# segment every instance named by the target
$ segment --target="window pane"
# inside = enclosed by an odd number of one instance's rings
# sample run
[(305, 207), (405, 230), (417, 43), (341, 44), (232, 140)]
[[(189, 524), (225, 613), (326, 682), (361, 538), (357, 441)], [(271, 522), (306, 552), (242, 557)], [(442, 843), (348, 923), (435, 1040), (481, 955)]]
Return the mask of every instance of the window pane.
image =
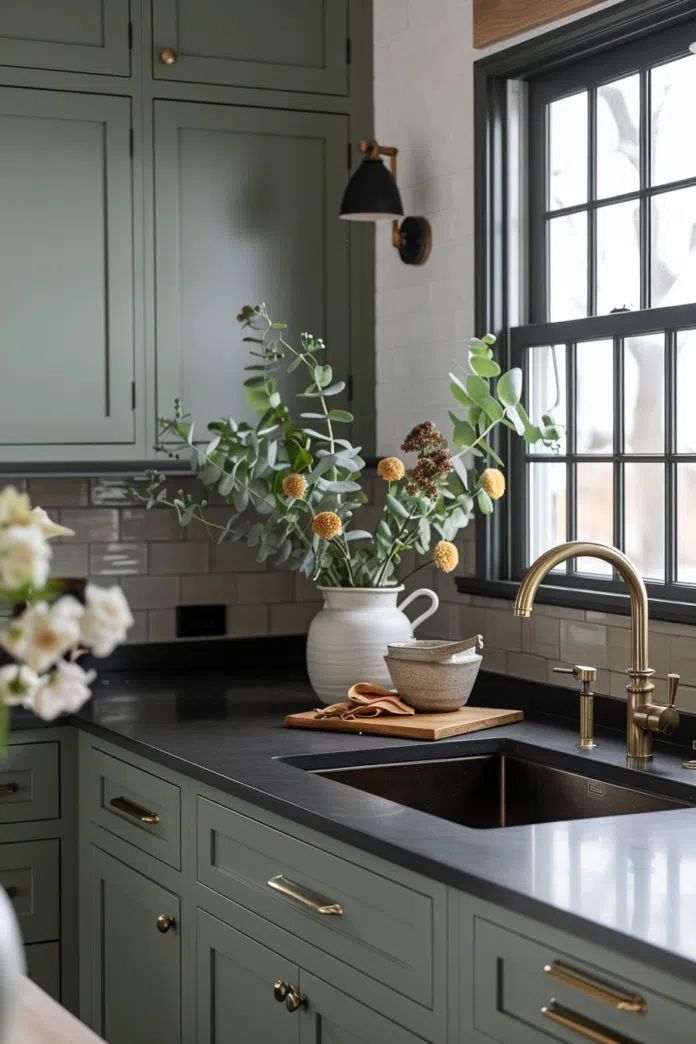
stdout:
[(652, 198), (651, 209), (651, 255), (652, 306), (656, 307), (694, 302), (696, 298), (696, 186), (676, 191), (658, 194)]
[(633, 310), (640, 308), (640, 253), (639, 206), (637, 200), (599, 208), (597, 212), (597, 314), (607, 314), (613, 310), (626, 308)]
[[(531, 463), (529, 467), (530, 486), (529, 509), (529, 563), (537, 558), (541, 553), (566, 540), (566, 465), (561, 463)], [(565, 572), (565, 562), (554, 571)]]
[(649, 579), (664, 580), (664, 465), (660, 463), (631, 463), (625, 465), (625, 553), (633, 560), (642, 576)]
[(599, 87), (597, 93), (597, 198), (619, 195), (639, 189), (639, 137), (640, 103), (639, 76), (636, 74)]
[(696, 409), (694, 403), (694, 391), (696, 387), (696, 330), (688, 330), (677, 333), (677, 376), (676, 383), (677, 405), (677, 451), (681, 453), (696, 453)]
[(664, 423), (664, 334), (650, 334), (626, 339), (624, 345), (624, 436), (626, 453), (664, 453), (665, 428)]
[(548, 209), (559, 209), (587, 201), (588, 110), (587, 91), (554, 102), (549, 105), (549, 146)]
[(583, 212), (549, 219), (549, 247), (548, 270), (549, 300), (549, 319), (553, 321), (584, 317), (587, 315), (587, 213)]
[(692, 55), (660, 66), (651, 70), (651, 132), (652, 184), (660, 184), (696, 175), (696, 137), (686, 129), (693, 126), (693, 108), (696, 95), (696, 63)]
[(677, 466), (677, 578), (679, 582), (696, 583), (696, 463), (685, 463)]
[[(610, 545), (614, 544), (613, 519), (613, 467), (612, 463), (579, 463), (576, 470), (577, 508), (576, 535), (578, 540), (586, 540)], [(612, 569), (609, 563), (593, 558), (582, 557), (577, 559), (576, 569), (584, 573), (601, 576), (612, 576)]]
[(612, 453), (614, 444), (613, 437), (614, 420), (613, 397), (613, 342), (609, 340), (578, 343), (576, 350), (576, 450), (580, 453)]
[[(543, 414), (551, 411), (556, 421), (565, 428), (567, 423), (566, 400), (566, 345), (536, 346), (527, 350), (526, 383), (528, 391), (528, 412), (532, 421), (537, 422)], [(541, 443), (528, 445), (528, 452), (532, 454), (546, 454), (554, 452)], [(566, 451), (565, 430), (557, 451), (563, 455)]]

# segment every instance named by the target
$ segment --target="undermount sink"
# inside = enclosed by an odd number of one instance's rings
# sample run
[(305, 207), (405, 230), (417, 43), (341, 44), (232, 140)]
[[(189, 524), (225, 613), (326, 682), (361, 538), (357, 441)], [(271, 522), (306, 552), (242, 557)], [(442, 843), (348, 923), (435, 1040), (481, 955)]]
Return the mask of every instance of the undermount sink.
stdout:
[(598, 780), (566, 770), (504, 754), (490, 754), (460, 758), (331, 769), (317, 769), (315, 773), (377, 796), (471, 828), (488, 829), (675, 809), (689, 807), (689, 803)]

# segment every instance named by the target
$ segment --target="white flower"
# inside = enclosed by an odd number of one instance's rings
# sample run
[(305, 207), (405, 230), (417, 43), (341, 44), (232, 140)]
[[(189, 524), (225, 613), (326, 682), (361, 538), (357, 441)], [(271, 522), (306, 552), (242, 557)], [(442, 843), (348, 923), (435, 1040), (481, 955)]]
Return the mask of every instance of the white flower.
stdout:
[(5, 632), (0, 633), (0, 644), (14, 657), (23, 661), (39, 674), (45, 671), (60, 657), (79, 643), (81, 634), (80, 623), (84, 613), (82, 605), (72, 595), (64, 595), (51, 605), (45, 602), (39, 602), (30, 606), (18, 617), (12, 621)]
[(25, 700), (25, 705), (41, 718), (49, 722), (63, 713), (75, 713), (90, 698), (91, 692), (89, 686), (96, 676), (94, 671), (85, 672), (77, 663), (61, 661), (49, 677), (37, 689), (30, 700)]
[(71, 537), (75, 535), (74, 531), (53, 521), (42, 507), (36, 506), (31, 510), (30, 515), (31, 522), (35, 525), (39, 527), (46, 539), (50, 539), (54, 537), (63, 536)]
[(48, 579), (51, 550), (40, 528), (35, 525), (14, 524), (0, 531), (0, 585), (12, 590), (28, 585), (35, 588), (42, 588)]
[(44, 680), (37, 675), (31, 668), (23, 664), (8, 664), (0, 669), (0, 701), (8, 706), (22, 704), (31, 699)]
[(85, 592), (86, 608), (82, 622), (82, 641), (98, 657), (108, 656), (118, 644), (124, 640), (127, 632), (134, 622), (126, 599), (120, 587), (116, 585), (109, 588), (104, 588), (88, 583)]
[(31, 522), (31, 506), (29, 498), (26, 494), (20, 494), (15, 486), (9, 485), (0, 492), (0, 526), (5, 527), (15, 525), (25, 525)]

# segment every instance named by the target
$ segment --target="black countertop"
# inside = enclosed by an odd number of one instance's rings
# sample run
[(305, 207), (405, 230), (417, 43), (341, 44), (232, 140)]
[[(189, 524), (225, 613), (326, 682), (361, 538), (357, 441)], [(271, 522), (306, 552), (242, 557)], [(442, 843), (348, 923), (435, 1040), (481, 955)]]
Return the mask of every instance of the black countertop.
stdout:
[[(290, 729), (283, 725), (284, 714), (309, 708), (317, 702), (300, 672), (230, 670), (207, 673), (119, 672), (101, 675), (92, 701), (68, 722), (174, 770), (319, 831), (445, 883), (600, 944), (611, 946), (663, 970), (693, 981), (696, 962), (696, 808), (490, 830), (470, 829), (359, 791), (307, 771), (302, 767), (323, 768), (502, 751), (591, 775), (609, 782), (645, 788), (696, 804), (696, 775), (681, 768), (688, 751), (673, 745), (660, 746), (648, 768), (639, 773), (626, 767), (624, 733), (613, 729), (597, 729), (600, 746), (587, 752), (576, 749), (576, 724), (570, 720), (527, 711), (525, 722), (436, 742)], [(548, 690), (494, 676), (483, 677), (476, 690), (477, 703), (493, 706), (547, 706)], [(13, 715), (13, 728), (40, 727), (36, 719), (22, 711)], [(609, 720), (623, 718), (625, 707), (610, 705)]]

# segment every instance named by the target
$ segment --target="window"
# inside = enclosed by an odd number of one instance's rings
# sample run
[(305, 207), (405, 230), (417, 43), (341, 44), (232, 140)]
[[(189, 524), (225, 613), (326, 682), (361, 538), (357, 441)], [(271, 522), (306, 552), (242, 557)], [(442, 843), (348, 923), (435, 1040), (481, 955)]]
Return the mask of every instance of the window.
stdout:
[[(523, 367), (528, 408), (536, 415), (551, 411), (566, 429), (556, 453), (543, 446), (510, 445), (511, 493), (507, 519), (501, 512), (478, 560), (486, 580), (515, 580), (544, 549), (572, 538), (619, 545), (636, 562), (654, 599), (696, 605), (696, 261), (696, 136), (692, 133), (696, 80), (696, 57), (688, 48), (696, 38), (696, 23), (672, 6), (677, 24), (655, 33), (660, 6), (643, 1), (627, 12), (603, 12), (550, 35), (548, 43), (524, 45), (477, 64), (479, 147), (485, 139), (485, 156), (478, 166), (478, 252), (487, 267), (477, 289), (478, 322), (504, 334), (511, 364)], [(564, 563), (548, 577), (548, 586), (572, 595), (569, 603), (599, 605), (593, 594), (617, 597), (625, 588), (607, 564), (589, 558)], [(566, 60), (574, 52), (589, 55), (580, 61)], [(611, 36), (632, 42), (617, 46)]]

